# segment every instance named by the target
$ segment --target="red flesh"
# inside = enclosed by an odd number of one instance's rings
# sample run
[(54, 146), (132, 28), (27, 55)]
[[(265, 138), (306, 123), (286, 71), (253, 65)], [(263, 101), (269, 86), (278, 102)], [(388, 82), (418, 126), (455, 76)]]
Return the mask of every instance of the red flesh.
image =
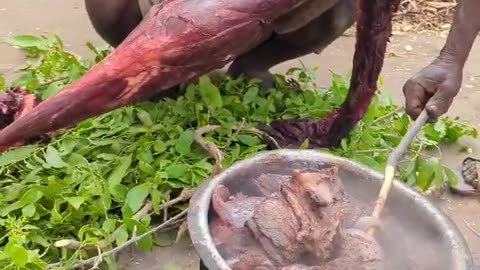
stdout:
[[(12, 122), (29, 113), (35, 107), (40, 103), (40, 97), (27, 91), (22, 89), (17, 88), (4, 93), (0, 94), (0, 129), (8, 125)], [(24, 140), (20, 140), (11, 145), (13, 147), (22, 146), (27, 142)]]
[[(83, 120), (144, 99), (158, 92), (222, 67), (236, 57), (251, 49), (266, 39), (272, 30), (270, 22), (293, 9), (304, 1), (290, 0), (249, 0), (233, 2), (229, 0), (171, 0), (153, 8), (148, 16), (115, 51), (82, 78), (52, 98), (44, 102), (4, 129), (0, 133), (0, 150), (4, 150), (20, 142), (61, 128), (70, 127)], [(275, 122), (266, 129), (282, 146), (298, 147), (308, 138), (310, 147), (336, 147), (365, 114), (377, 89), (376, 85), (382, 66), (387, 45), (391, 32), (391, 21), (393, 14), (398, 8), (399, 0), (358, 0), (357, 37), (349, 95), (343, 105), (320, 121), (305, 119)]]
[(303, 0), (244, 0), (240, 1), (222, 0), (171, 0), (152, 8), (148, 16), (129, 36), (126, 40), (103, 61), (97, 65), (82, 78), (58, 94), (42, 103), (0, 132), (0, 147), (4, 150), (18, 142), (59, 129), (71, 126), (86, 119), (147, 98), (156, 92), (164, 90), (224, 66), (236, 57), (255, 47), (267, 38), (271, 32), (271, 21), (297, 7)]

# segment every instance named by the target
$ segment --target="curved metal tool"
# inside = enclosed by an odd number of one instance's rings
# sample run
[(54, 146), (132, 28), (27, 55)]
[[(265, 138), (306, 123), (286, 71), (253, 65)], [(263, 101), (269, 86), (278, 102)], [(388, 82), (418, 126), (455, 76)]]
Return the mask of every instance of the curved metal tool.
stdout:
[[(373, 211), (372, 216), (377, 219), (380, 218), (381, 212), (382, 212), (390, 191), (394, 180), (395, 170), (398, 162), (404, 155), (410, 145), (414, 139), (421, 130), (429, 118), (428, 113), (424, 110), (409, 129), (404, 137), (400, 143), (389, 156), (385, 169), (384, 177), (384, 181), (381, 188), (380, 192)], [(373, 234), (375, 228), (371, 228), (367, 233)]]

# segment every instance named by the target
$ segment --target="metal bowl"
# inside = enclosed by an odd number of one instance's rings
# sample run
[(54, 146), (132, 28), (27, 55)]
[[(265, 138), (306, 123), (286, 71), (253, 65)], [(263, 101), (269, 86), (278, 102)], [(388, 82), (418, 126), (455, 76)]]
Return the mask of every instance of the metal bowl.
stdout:
[[(190, 209), (188, 215), (188, 223), (189, 231), (193, 244), (203, 263), (209, 270), (230, 270), (229, 266), (221, 256), (215, 246), (209, 231), (208, 223), (212, 193), (217, 185), (222, 184), (233, 190), (242, 188), (251, 179), (262, 173), (272, 173), (289, 175), (295, 169), (319, 169), (333, 165), (340, 167), (339, 172), (347, 192), (354, 202), (368, 209), (364, 213), (369, 214), (368, 206), (373, 205), (383, 180), (383, 175), (366, 167), (345, 159), (328, 154), (310, 150), (282, 150), (262, 152), (248, 159), (238, 162), (199, 187), (190, 202)], [(391, 265), (385, 269), (394, 270), (420, 269), (425, 270), (474, 270), (472, 255), (462, 235), (452, 221), (423, 196), (396, 180), (382, 217), (385, 225), (382, 235), (378, 239), (385, 251), (386, 263)]]

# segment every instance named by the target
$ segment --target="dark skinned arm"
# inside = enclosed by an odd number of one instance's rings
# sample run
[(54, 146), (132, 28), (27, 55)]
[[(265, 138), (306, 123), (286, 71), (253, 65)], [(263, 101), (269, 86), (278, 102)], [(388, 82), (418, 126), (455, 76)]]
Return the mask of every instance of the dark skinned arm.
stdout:
[(429, 65), (424, 68), (406, 82), (403, 89), (406, 102), (406, 111), (414, 120), (424, 108), (428, 111), (432, 121), (448, 111), (448, 110), (459, 91), (462, 83), (463, 69), (476, 37), (480, 30), (480, 0), (461, 0), (458, 5), (455, 13), (454, 20), (445, 44), (437, 58)]
[(456, 10), (453, 23), (445, 45), (442, 49), (439, 57), (444, 59), (444, 61), (450, 61), (458, 64), (463, 67), (467, 59), (476, 37), (480, 30), (480, 1), (476, 0), (461, 0)]

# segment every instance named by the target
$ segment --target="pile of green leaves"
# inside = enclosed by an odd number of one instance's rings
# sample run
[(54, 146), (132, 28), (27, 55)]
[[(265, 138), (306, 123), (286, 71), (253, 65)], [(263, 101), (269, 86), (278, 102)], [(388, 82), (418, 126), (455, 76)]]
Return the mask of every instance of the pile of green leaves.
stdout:
[[(331, 88), (321, 90), (315, 83), (314, 70), (292, 69), (286, 76), (277, 76), (277, 89), (261, 90), (257, 81), (224, 77), (214, 83), (204, 75), (197, 84), (187, 86), (184, 94), (177, 99), (167, 99), (157, 103), (144, 103), (117, 110), (83, 122), (45, 145), (27, 146), (0, 155), (0, 269), (44, 269), (46, 265), (60, 261), (66, 266), (87, 255), (82, 251), (70, 251), (54, 248), (51, 244), (60, 239), (75, 239), (86, 245), (93, 245), (104, 239), (109, 239), (115, 230), (116, 245), (124, 243), (134, 232), (138, 235), (152, 227), (152, 216), (160, 216), (164, 213), (158, 210), (162, 202), (170, 200), (182, 190), (198, 186), (213, 170), (214, 159), (194, 142), (195, 129), (207, 125), (220, 125), (221, 129), (206, 135), (206, 140), (214, 143), (226, 154), (223, 163), (225, 167), (265, 149), (262, 139), (244, 129), (239, 131), (233, 127), (254, 127), (259, 123), (270, 123), (273, 119), (304, 117), (319, 118), (343, 102), (348, 91), (348, 80), (334, 74)], [(25, 49), (32, 61), (13, 85), (47, 97), (79, 78), (96, 62), (102, 59), (108, 52), (89, 46), (96, 55), (94, 61), (80, 61), (70, 53), (65, 52), (59, 37), (20, 36), (10, 41), (14, 45)], [(357, 161), (379, 170), (383, 168), (389, 153), (399, 142), (410, 123), (409, 118), (392, 103), (390, 98), (376, 96), (365, 117), (334, 153)], [(442, 142), (452, 143), (462, 136), (477, 136), (476, 131), (456, 119), (443, 118), (436, 123), (425, 127), (425, 136), (415, 142), (410, 149), (409, 156), (402, 162), (399, 178), (424, 190), (454, 179), (452, 172), (436, 159), (421, 154), (424, 149), (437, 147)], [(133, 215), (148, 202), (153, 202), (154, 212), (140, 220), (132, 219)], [(155, 243), (151, 236), (137, 243), (141, 247), (150, 251)], [(287, 82), (288, 77), (296, 79), (303, 90), (293, 89)], [(169, 216), (185, 208), (186, 204), (180, 204), (170, 209)]]

